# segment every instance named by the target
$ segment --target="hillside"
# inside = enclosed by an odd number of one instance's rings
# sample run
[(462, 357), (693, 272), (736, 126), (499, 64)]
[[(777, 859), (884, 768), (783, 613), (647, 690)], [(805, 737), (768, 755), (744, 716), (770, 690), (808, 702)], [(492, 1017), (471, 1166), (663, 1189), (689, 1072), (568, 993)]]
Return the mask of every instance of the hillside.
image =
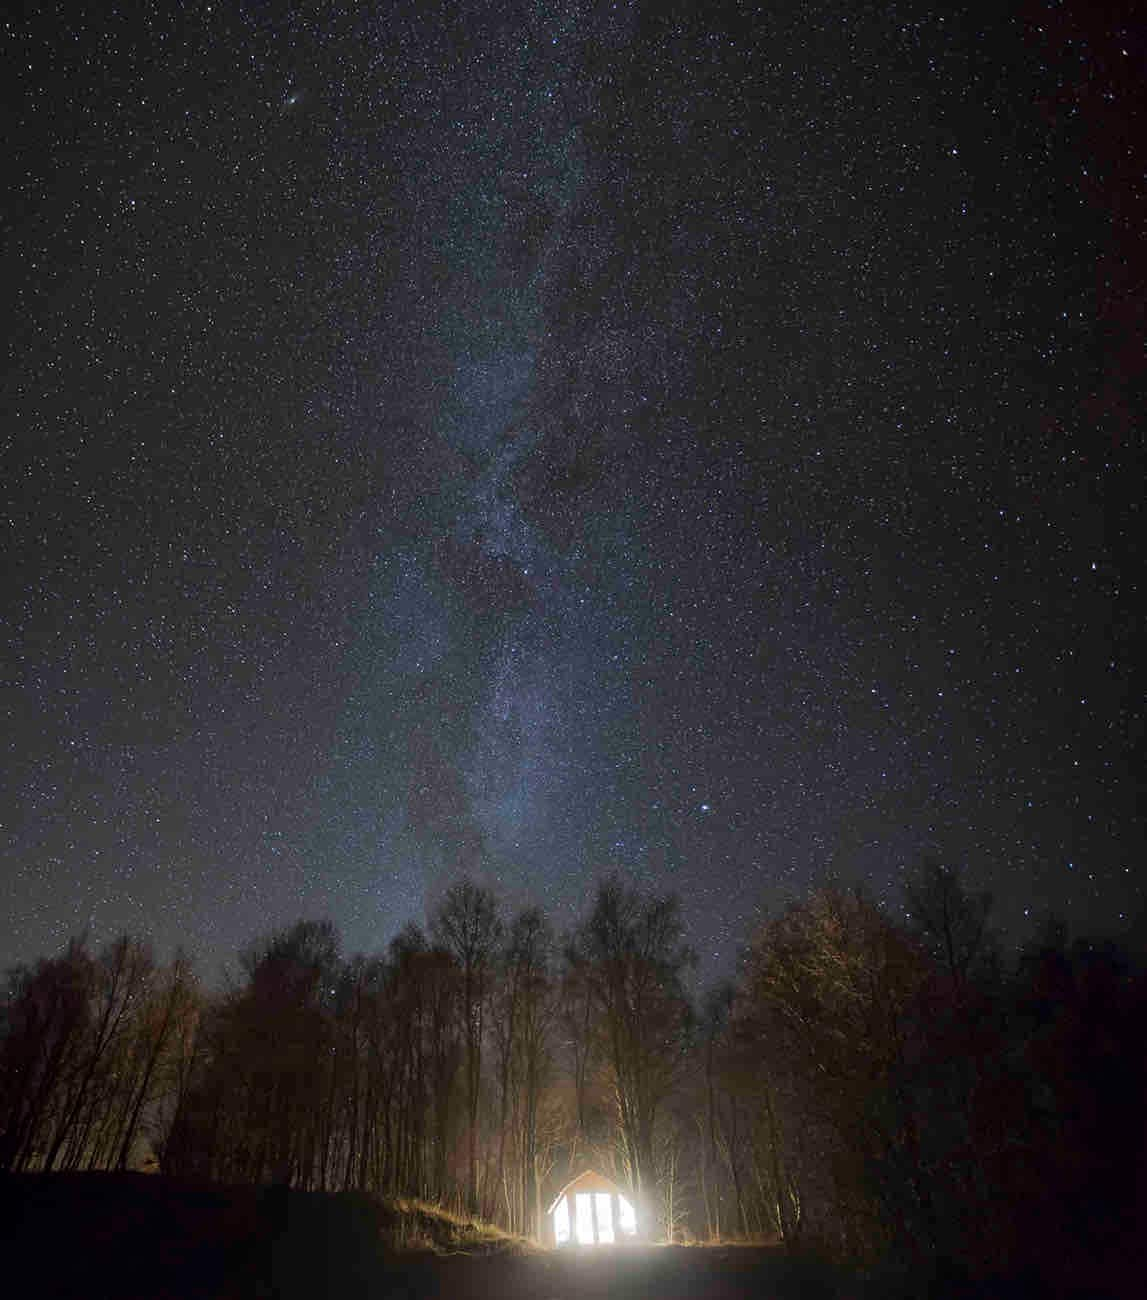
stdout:
[(311, 1193), (284, 1189), (196, 1184), (155, 1175), (92, 1173), (0, 1176), (0, 1244), (6, 1277), (21, 1284), (7, 1295), (165, 1300), (228, 1300), (232, 1297), (378, 1297), (422, 1292), (417, 1279), (429, 1270), (437, 1254), (523, 1253), (530, 1245), (493, 1228), (415, 1201), (381, 1199), (354, 1193)]

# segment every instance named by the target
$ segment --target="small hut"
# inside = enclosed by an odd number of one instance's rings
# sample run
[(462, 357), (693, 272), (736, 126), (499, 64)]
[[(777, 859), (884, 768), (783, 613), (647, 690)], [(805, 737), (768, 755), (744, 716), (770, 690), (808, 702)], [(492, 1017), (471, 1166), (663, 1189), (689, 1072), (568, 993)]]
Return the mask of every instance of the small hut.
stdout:
[(547, 1214), (552, 1243), (557, 1246), (576, 1245), (588, 1246), (610, 1244), (634, 1239), (638, 1231), (633, 1204), (615, 1183), (591, 1170), (586, 1170), (563, 1186), (551, 1204)]

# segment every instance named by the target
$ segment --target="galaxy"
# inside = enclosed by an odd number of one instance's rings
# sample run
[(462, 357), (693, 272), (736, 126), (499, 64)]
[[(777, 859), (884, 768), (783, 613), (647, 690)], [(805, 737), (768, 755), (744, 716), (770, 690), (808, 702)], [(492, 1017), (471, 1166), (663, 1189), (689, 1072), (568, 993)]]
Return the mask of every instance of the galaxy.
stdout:
[(757, 921), (826, 880), (862, 886), (881, 907), (901, 910), (903, 876), (927, 858), (950, 863), (995, 897), (997, 925), (1017, 945), (1054, 915), (1076, 932), (1128, 935), (1143, 927), (1141, 564), (1145, 350), (1144, 32), (1116, 7), (796, 4), (202, 4), (116, 12), (29, 6), (4, 18), (3, 379), (4, 764), (0, 952), (8, 964), (126, 931), (191, 952), (210, 983), (253, 937), (303, 918), (333, 920), (348, 952), (378, 950), (466, 876), (568, 928), (607, 874), (679, 898), (702, 983), (729, 974)]

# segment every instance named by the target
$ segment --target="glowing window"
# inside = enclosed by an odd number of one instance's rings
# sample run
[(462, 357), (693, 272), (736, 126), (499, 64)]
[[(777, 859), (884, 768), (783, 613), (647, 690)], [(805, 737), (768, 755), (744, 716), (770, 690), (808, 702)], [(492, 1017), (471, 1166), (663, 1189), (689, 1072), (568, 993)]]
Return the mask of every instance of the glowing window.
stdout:
[(615, 1238), (614, 1233), (611, 1197), (608, 1192), (599, 1192), (594, 1194), (598, 1242), (606, 1244), (614, 1243)]
[(618, 1195), (619, 1211), (619, 1229), (622, 1235), (635, 1236), (637, 1228), (635, 1212), (631, 1203), (624, 1196)]
[(570, 1239), (570, 1223), (568, 1199), (563, 1196), (555, 1208), (553, 1217), (556, 1245), (567, 1244)]
[(594, 1245), (594, 1232), (592, 1198), (591, 1193), (576, 1193), (575, 1198), (575, 1227), (577, 1243), (585, 1245)]

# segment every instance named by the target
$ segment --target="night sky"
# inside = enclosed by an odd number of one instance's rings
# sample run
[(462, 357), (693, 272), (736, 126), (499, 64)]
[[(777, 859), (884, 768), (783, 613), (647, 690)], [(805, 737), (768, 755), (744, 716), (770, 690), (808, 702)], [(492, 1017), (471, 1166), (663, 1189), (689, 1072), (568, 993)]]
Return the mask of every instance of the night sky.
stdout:
[(828, 878), (860, 883), (898, 911), (902, 875), (926, 854), (965, 868), (1014, 942), (1056, 911), (1076, 933), (1119, 933), (1136, 923), (1144, 902), (1144, 678), (1138, 609), (1144, 472), (1147, 37), (1130, 10), (1071, 4), (720, 4), (219, 3), (60, 6), (27, 2), (3, 23), (2, 159), (4, 758), (0, 963), (56, 951), (73, 933), (150, 935), (163, 957), (184, 942), (208, 979), (255, 936), (303, 917), (332, 917), (350, 950), (378, 951), (464, 872), (569, 926), (605, 872), (680, 895), (703, 979), (728, 972), (755, 919)]

